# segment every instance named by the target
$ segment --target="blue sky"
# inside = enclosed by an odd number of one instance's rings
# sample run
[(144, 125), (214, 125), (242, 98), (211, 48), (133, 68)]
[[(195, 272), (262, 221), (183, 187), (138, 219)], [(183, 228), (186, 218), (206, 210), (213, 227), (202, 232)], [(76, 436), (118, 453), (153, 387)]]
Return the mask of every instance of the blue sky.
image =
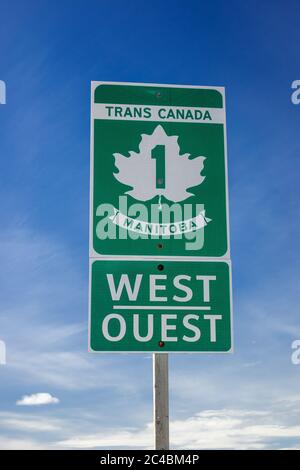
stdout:
[[(299, 2), (265, 1), (154, 1), (150, 2), (86, 0), (40, 1), (0, 1), (0, 78), (7, 84), (7, 105), (0, 105), (0, 337), (7, 345), (7, 365), (0, 365), (0, 448), (79, 448), (152, 447), (152, 372), (150, 355), (88, 355), (87, 350), (89, 142), (90, 80), (103, 80), (225, 86), (227, 99), (231, 241), (233, 273), (235, 355), (180, 355), (170, 358), (170, 410), (172, 446), (184, 448), (300, 448), (300, 367), (291, 363), (291, 342), (300, 338), (299, 237), (300, 106), (291, 104), (291, 82), (300, 78), (299, 33)], [(23, 396), (47, 392), (60, 401), (38, 406), (21, 406), (16, 404)]]

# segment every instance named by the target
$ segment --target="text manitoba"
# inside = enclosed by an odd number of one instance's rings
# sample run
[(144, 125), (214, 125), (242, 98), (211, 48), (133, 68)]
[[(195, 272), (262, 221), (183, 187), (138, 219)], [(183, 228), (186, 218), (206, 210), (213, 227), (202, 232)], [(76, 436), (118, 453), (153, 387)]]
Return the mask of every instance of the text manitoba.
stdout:
[(156, 239), (160, 237), (167, 238), (173, 237), (177, 239), (185, 238), (190, 241), (194, 241), (199, 249), (203, 243), (203, 229), (212, 220), (206, 217), (203, 204), (186, 204), (182, 205), (178, 204), (151, 204), (150, 208), (141, 203), (137, 203), (133, 204), (128, 207), (126, 196), (119, 196), (119, 208), (116, 208), (107, 202), (99, 205), (96, 210), (96, 217), (99, 219), (96, 225), (96, 234), (99, 239), (125, 239), (130, 238), (135, 240), (139, 238), (152, 238)]

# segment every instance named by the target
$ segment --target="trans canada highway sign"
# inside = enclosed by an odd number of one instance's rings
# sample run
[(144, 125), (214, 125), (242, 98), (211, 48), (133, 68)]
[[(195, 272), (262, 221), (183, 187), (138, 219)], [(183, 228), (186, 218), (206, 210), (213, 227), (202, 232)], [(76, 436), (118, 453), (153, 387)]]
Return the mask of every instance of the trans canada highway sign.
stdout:
[(90, 268), (89, 351), (97, 352), (232, 352), (231, 266), (229, 244), (225, 96), (223, 87), (195, 87), (189, 86), (92, 82), (91, 107), (91, 173), (90, 196)]
[(161, 85), (127, 84), (92, 82), (91, 141), (91, 180), (90, 257), (113, 256), (183, 256), (211, 258), (229, 258), (227, 183), (226, 130), (224, 89), (220, 87), (186, 87)]

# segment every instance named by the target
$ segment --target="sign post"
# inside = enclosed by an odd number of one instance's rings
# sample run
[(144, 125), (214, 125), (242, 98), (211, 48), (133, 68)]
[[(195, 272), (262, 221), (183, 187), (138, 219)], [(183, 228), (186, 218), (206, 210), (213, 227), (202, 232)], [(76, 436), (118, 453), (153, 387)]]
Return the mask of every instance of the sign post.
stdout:
[(153, 354), (153, 394), (154, 416), (154, 429), (155, 449), (160, 450), (169, 450), (169, 399), (168, 376), (168, 354), (155, 353), (157, 354)]
[(156, 449), (169, 449), (168, 358), (168, 353), (223, 353), (232, 351), (232, 324), (231, 269), (229, 241), (225, 96), (223, 87), (201, 87), (168, 85), (92, 82), (91, 133), (90, 254), (89, 350), (93, 352), (108, 352), (153, 353), (153, 382), (155, 445)]

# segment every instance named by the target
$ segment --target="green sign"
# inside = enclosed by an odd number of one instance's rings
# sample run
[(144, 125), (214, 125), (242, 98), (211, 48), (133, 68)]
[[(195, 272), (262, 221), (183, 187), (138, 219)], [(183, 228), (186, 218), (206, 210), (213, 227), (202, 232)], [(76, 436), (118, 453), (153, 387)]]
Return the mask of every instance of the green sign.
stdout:
[(91, 198), (90, 257), (95, 258), (103, 255), (114, 256), (187, 256), (229, 258), (228, 231), (226, 140), (224, 89), (217, 87), (190, 87), (159, 85), (104, 83), (92, 82), (91, 147)]
[(231, 278), (229, 261), (159, 261), (154, 260), (132, 261), (111, 259), (107, 260), (91, 260), (90, 323), (89, 327), (90, 343), (90, 350), (96, 352), (228, 352), (232, 349), (231, 339), (232, 322), (231, 317)]

